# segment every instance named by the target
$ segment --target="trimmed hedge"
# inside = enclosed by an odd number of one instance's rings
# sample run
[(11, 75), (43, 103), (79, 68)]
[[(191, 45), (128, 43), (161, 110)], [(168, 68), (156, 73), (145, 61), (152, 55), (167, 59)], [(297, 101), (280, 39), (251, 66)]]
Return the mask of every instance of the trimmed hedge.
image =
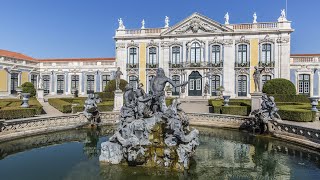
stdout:
[(295, 95), (296, 93), (296, 89), (294, 84), (290, 81), (286, 79), (278, 78), (267, 81), (263, 86), (263, 90), (261, 91), (269, 95), (272, 94), (286, 94)]
[(64, 100), (57, 98), (50, 98), (52, 99), (48, 99), (49, 104), (58, 110), (63, 113), (71, 113), (72, 111), (72, 104), (68, 102), (67, 102)]
[(231, 105), (227, 106), (222, 106), (221, 109), (221, 114), (227, 114), (236, 115), (247, 116), (250, 112), (248, 114), (248, 107), (244, 106), (238, 106)]
[(281, 118), (282, 119), (291, 121), (306, 122), (311, 122), (316, 120), (316, 113), (312, 111), (311, 110), (311, 105), (306, 103), (277, 103), (279, 110), (278, 112)]
[(298, 95), (294, 94), (296, 95), (279, 94), (271, 94), (268, 96), (273, 96), (275, 98), (275, 102), (291, 102), (306, 103), (310, 103), (310, 99), (309, 101), (308, 96), (304, 95)]
[(4, 119), (8, 120), (10, 119), (25, 118), (32, 117), (36, 115), (36, 109), (32, 108), (20, 108), (12, 107), (8, 107), (6, 108), (0, 109), (0, 119)]
[(249, 115), (249, 114), (251, 110), (251, 104), (250, 100), (233, 99), (232, 98), (228, 104), (230, 105), (228, 106), (223, 106), (223, 100), (219, 100), (209, 99), (208, 102), (212, 107), (213, 111), (213, 113), (224, 114), (239, 115), (244, 116)]

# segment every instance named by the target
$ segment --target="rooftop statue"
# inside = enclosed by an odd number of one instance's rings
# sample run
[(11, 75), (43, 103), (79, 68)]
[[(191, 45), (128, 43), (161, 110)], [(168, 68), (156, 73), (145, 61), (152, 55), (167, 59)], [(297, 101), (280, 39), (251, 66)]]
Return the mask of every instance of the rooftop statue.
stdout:
[(167, 16), (165, 16), (165, 28), (168, 28), (169, 26), (169, 17)]
[(125, 30), (125, 28), (122, 18), (118, 19), (118, 21), (119, 25), (118, 30)]
[(124, 104), (120, 112), (120, 119), (118, 127), (114, 135), (108, 141), (101, 144), (101, 154), (99, 158), (101, 162), (113, 164), (126, 164), (131, 166), (135, 166), (139, 165), (153, 167), (166, 167), (172, 169), (181, 170), (188, 169), (190, 165), (190, 159), (194, 153), (196, 148), (199, 144), (198, 135), (199, 137), (199, 131), (195, 129), (190, 130), (188, 117), (180, 107), (180, 100), (174, 99), (169, 107), (166, 106), (164, 89), (168, 81), (173, 87), (185, 86), (187, 82), (177, 85), (169, 78), (165, 76), (163, 69), (159, 68), (156, 75), (150, 82), (151, 94), (146, 94), (143, 89), (143, 84), (139, 84), (138, 88), (134, 91), (131, 85), (127, 84), (124, 94)]
[(225, 24), (229, 24), (229, 16), (228, 12), (227, 12), (224, 17), (225, 19)]
[(254, 12), (253, 17), (253, 23), (257, 23), (257, 16), (256, 12)]

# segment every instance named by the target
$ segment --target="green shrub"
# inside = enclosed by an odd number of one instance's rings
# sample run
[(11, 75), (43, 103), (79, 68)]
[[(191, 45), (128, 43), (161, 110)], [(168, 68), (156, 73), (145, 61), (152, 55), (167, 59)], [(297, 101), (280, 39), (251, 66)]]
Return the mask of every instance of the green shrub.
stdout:
[(34, 97), (36, 94), (36, 90), (34, 86), (31, 82), (26, 82), (21, 85), (22, 89), (22, 93), (30, 93), (30, 97)]
[[(115, 79), (110, 81), (109, 81), (106, 86), (105, 88), (105, 92), (113, 92), (113, 94), (116, 89), (116, 81)], [(120, 84), (119, 88), (123, 91), (125, 91), (125, 87), (128, 83), (126, 80), (120, 79)], [(114, 97), (114, 94), (111, 96)]]
[(72, 111), (72, 104), (61, 99), (57, 98), (50, 98), (52, 99), (48, 99), (49, 104), (54, 107), (58, 110), (63, 113), (71, 113)]
[(279, 94), (270, 94), (271, 97), (272, 95), (275, 99), (275, 102), (291, 102), (306, 103), (310, 103), (310, 101), (306, 95), (298, 95), (294, 94), (296, 95)]
[(234, 115), (247, 116), (248, 114), (248, 107), (244, 106), (236, 106), (230, 105), (228, 106), (222, 106), (221, 109), (221, 114), (227, 114)]
[(273, 79), (266, 82), (263, 86), (263, 92), (269, 94), (282, 94), (295, 95), (296, 93), (296, 89), (294, 85), (291, 81), (287, 80), (288, 79), (276, 78), (278, 79)]
[(0, 119), (4, 119), (8, 120), (10, 119), (25, 118), (32, 117), (36, 115), (36, 109), (32, 108), (23, 108), (11, 107), (8, 107), (0, 109)]

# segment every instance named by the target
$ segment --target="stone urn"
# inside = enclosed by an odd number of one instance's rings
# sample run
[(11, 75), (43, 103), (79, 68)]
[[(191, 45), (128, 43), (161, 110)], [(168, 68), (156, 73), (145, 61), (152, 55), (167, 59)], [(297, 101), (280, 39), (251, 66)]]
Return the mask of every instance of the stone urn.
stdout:
[(223, 95), (223, 100), (224, 106), (230, 106), (228, 104), (230, 100), (230, 97), (232, 96), (228, 95)]
[(30, 107), (29, 106), (28, 101), (29, 101), (30, 93), (21, 93), (22, 98), (22, 102), (23, 102), (21, 106), (21, 107), (26, 108)]
[(17, 97), (19, 99), (21, 99), (21, 96), (22, 90), (19, 86), (17, 89), (16, 87)]
[(311, 101), (311, 107), (312, 105), (311, 111), (319, 112), (318, 111), (317, 107), (318, 103), (319, 97), (309, 97), (310, 103)]

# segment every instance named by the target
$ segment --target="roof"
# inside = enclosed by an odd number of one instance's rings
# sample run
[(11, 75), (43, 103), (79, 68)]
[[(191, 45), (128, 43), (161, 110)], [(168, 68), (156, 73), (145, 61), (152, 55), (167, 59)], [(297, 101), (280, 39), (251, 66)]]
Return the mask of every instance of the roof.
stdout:
[(115, 58), (114, 57), (110, 58), (100, 57), (102, 58), (61, 58), (45, 59), (36, 59), (40, 62), (67, 62), (82, 61), (115, 61)]
[(115, 59), (114, 57), (108, 58), (104, 57), (96, 58), (56, 58), (42, 59), (38, 59), (25, 55), (24, 54), (0, 49), (0, 56), (1, 56), (18, 59), (29, 61), (38, 62), (66, 62), (83, 61), (115, 61)]
[(292, 54), (290, 55), (291, 57), (296, 56), (320, 56), (320, 54)]
[(0, 56), (2, 56), (12, 58), (24, 60), (34, 61), (38, 61), (37, 60), (29, 56), (19, 53), (6, 50), (4, 50), (0, 49)]

